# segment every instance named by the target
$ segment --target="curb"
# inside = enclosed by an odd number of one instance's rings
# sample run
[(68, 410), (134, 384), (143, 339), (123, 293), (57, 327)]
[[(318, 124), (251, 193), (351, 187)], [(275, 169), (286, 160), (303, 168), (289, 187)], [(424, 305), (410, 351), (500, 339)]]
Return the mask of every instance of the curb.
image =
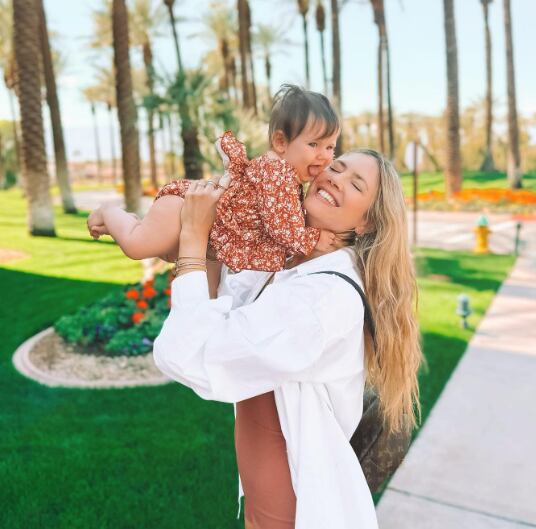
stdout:
[(104, 379), (89, 381), (71, 378), (66, 378), (51, 374), (38, 368), (31, 362), (29, 354), (34, 345), (41, 339), (53, 332), (53, 328), (49, 327), (28, 339), (17, 348), (12, 358), (12, 362), (16, 370), (25, 377), (44, 385), (51, 387), (84, 388), (116, 388), (146, 386), (156, 386), (170, 383), (172, 380), (162, 374), (161, 377), (125, 380), (108, 380)]

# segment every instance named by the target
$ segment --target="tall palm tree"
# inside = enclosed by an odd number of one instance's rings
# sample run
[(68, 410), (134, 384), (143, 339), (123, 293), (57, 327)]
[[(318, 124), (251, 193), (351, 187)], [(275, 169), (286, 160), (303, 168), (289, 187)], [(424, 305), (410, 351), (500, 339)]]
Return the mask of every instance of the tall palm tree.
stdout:
[[(181, 122), (181, 136), (183, 144), (183, 161), (186, 177), (190, 179), (203, 179), (202, 159), (199, 142), (198, 130), (190, 115), (191, 110), (188, 107), (186, 98), (181, 98), (179, 102), (179, 114)], [(178, 69), (177, 84), (183, 84), (186, 78), (186, 73), (183, 65), (173, 6), (174, 6), (174, 0), (163, 0), (168, 10), (176, 50)]]
[(480, 170), (487, 172), (495, 171), (492, 149), (492, 134), (493, 112), (492, 74), (492, 45), (490, 28), (489, 23), (489, 5), (493, 0), (480, 0), (482, 5), (483, 11), (485, 31), (485, 44), (486, 66), (486, 144), (484, 158)]
[(97, 118), (97, 103), (102, 101), (99, 88), (94, 86), (83, 89), (83, 93), (90, 106), (93, 122), (94, 141), (97, 166), (97, 179), (101, 184), (102, 180), (102, 160)]
[(272, 100), (271, 82), (272, 64), (272, 57), (277, 49), (291, 44), (290, 40), (285, 37), (286, 29), (280, 26), (258, 23), (253, 33), (253, 39), (255, 46), (261, 54), (265, 68), (265, 73), (267, 84), (267, 100), (270, 107)]
[(512, 28), (510, 0), (503, 0), (504, 23), (505, 27), (506, 53), (507, 77), (508, 111), (508, 137), (509, 135), (507, 174), (510, 186), (514, 189), (522, 187), (522, 177), (519, 142), (519, 131), (517, 113), (516, 95)]
[(308, 29), (308, 25), (307, 16), (309, 9), (310, 4), (308, 0), (297, 0), (299, 12), (302, 18), (302, 24), (304, 39), (304, 60), (305, 64), (306, 86), (309, 90), (310, 86), (310, 73), (309, 52)]
[(245, 5), (246, 33), (247, 63), (249, 70), (249, 77), (250, 81), (249, 83), (250, 97), (254, 113), (257, 114), (257, 102), (255, 78), (252, 45), (252, 39), (251, 35), (252, 29), (252, 21), (250, 5), (248, 1), (246, 0)]
[[(340, 44), (339, 21), (339, 9), (338, 0), (331, 0), (332, 43), (332, 55), (333, 73), (332, 77), (333, 97), (334, 103), (342, 122), (342, 105), (341, 82), (341, 53)], [(341, 131), (336, 147), (336, 154), (339, 155), (343, 149), (343, 135)]]
[[(209, 11), (204, 14), (203, 21), (206, 29), (199, 34), (211, 43), (215, 42), (217, 48), (221, 58), (221, 67), (223, 71), (223, 87), (229, 98), (231, 94), (231, 87), (234, 91), (236, 87), (233, 83), (233, 78), (234, 56), (238, 46), (238, 42), (236, 32), (237, 22), (235, 9), (231, 8), (221, 1), (211, 2)], [(237, 95), (235, 92), (235, 99)]]
[(323, 79), (324, 95), (328, 96), (328, 82), (326, 62), (325, 49), (325, 40), (324, 36), (325, 28), (325, 11), (322, 0), (317, 0), (317, 5), (315, 14), (317, 30), (318, 30), (320, 38), (320, 43), (321, 55), (322, 67)]
[[(146, 84), (148, 95), (153, 95), (154, 91), (154, 71), (152, 45), (153, 40), (161, 34), (160, 29), (164, 21), (165, 13), (160, 4), (154, 9), (152, 0), (135, 0), (131, 14), (132, 16), (132, 43), (136, 46), (141, 46), (145, 70)], [(154, 122), (154, 109), (148, 108), (146, 113), (147, 115), (147, 132), (149, 151), (150, 173), (150, 177), (152, 185), (155, 189), (158, 188)]]
[(443, 0), (444, 4), (444, 25), (446, 44), (447, 88), (447, 105), (446, 109), (447, 129), (446, 156), (445, 179), (445, 186), (448, 198), (454, 193), (460, 191), (462, 187), (462, 176), (460, 142), (460, 129), (458, 83), (458, 71), (457, 50), (454, 9), (453, 0)]
[(13, 22), (15, 55), (17, 67), (19, 100), (20, 104), (22, 139), (22, 169), (29, 209), (29, 230), (32, 235), (41, 236), (55, 236), (54, 218), (48, 180), (43, 121), (41, 103), (41, 86), (39, 60), (40, 52), (39, 25), (39, 14), (35, 7), (35, 0), (18, 0), (13, 3)]
[(243, 106), (247, 109), (253, 109), (254, 105), (250, 85), (250, 67), (251, 61), (248, 44), (250, 40), (249, 32), (250, 24), (249, 4), (247, 0), (237, 0), (237, 5), (239, 32), (239, 47), (240, 63)]
[(378, 28), (379, 37), (378, 46), (378, 123), (380, 139), (380, 148), (384, 150), (384, 116), (383, 111), (384, 89), (384, 81), (387, 97), (387, 125), (389, 144), (389, 155), (390, 159), (394, 159), (395, 145), (394, 123), (393, 118), (391, 92), (390, 69), (390, 59), (388, 35), (386, 26), (384, 0), (371, 0), (374, 17), (374, 21)]
[(132, 87), (132, 79), (129, 54), (129, 25), (127, 8), (124, 0), (113, 0), (112, 9), (112, 27), (114, 54), (114, 62), (116, 77), (116, 97), (120, 127), (125, 202), (127, 210), (136, 213), (140, 212), (141, 185), (139, 151), (139, 140), (137, 126), (137, 116), (136, 107), (134, 103)]
[(40, 19), (40, 30), (41, 46), (47, 103), (50, 111), (51, 125), (53, 136), (55, 159), (56, 176), (62, 199), (63, 209), (65, 213), (75, 213), (77, 212), (70, 184), (65, 145), (64, 140), (59, 101), (57, 91), (54, 68), (48, 33), (45, 10), (44, 9), (43, 0), (39, 0), (37, 5)]

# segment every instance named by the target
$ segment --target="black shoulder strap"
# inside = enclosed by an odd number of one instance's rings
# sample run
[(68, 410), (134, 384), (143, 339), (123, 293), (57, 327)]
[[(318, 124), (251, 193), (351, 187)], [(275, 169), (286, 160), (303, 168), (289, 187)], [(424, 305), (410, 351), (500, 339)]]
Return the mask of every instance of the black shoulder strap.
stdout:
[(359, 285), (352, 279), (348, 276), (342, 273), (334, 271), (321, 271), (312, 273), (309, 275), (320, 274), (328, 274), (337, 276), (343, 279), (352, 286), (353, 286), (360, 296), (364, 307), (364, 318), (365, 322), (368, 326), (369, 331), (371, 335), (373, 342), (375, 342), (375, 327), (370, 308), (369, 304), (363, 291)]

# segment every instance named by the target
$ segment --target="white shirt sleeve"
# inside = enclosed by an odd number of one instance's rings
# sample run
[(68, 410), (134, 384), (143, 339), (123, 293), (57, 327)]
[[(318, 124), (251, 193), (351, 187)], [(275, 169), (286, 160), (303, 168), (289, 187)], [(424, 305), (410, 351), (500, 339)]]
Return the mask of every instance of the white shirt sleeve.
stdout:
[(269, 275), (264, 272), (246, 270), (236, 273), (231, 273), (227, 267), (223, 265), (221, 270), (220, 281), (217, 293), (218, 297), (223, 296), (231, 296), (233, 300), (232, 304), (232, 308), (236, 308), (242, 306), (250, 296), (253, 288), (258, 282), (265, 281)]
[(256, 302), (232, 310), (233, 300), (231, 296), (221, 296), (214, 300), (209, 299), (207, 278), (205, 272), (192, 272), (175, 279), (172, 284), (171, 310), (154, 345), (154, 360), (157, 367), (171, 378), (189, 387), (204, 399), (232, 402), (237, 402), (273, 390), (288, 381), (307, 381), (312, 369), (321, 356), (327, 344), (353, 329), (357, 323), (362, 326), (363, 308), (355, 298), (356, 294), (341, 281), (330, 277), (302, 276), (268, 286)]

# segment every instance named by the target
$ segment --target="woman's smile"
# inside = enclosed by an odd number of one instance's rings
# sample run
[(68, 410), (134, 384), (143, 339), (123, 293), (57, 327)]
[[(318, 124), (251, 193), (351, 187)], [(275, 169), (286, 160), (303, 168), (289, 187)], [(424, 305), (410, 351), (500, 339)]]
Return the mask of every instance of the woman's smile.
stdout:
[(317, 192), (317, 196), (319, 196), (321, 200), (327, 203), (331, 206), (334, 207), (338, 207), (338, 205), (336, 199), (329, 192), (324, 189), (319, 189)]

